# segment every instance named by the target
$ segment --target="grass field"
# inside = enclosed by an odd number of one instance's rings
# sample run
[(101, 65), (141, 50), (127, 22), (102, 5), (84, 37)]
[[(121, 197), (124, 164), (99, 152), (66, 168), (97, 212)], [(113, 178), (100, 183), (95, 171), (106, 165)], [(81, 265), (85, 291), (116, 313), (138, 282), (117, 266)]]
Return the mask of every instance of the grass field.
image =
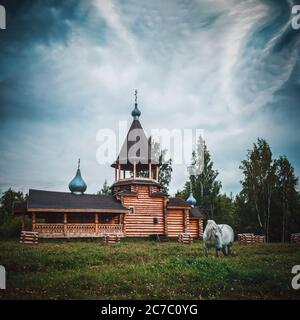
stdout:
[(0, 299), (232, 299), (272, 299), (300, 299), (300, 291), (291, 289), (291, 268), (296, 264), (300, 264), (300, 246), (288, 244), (263, 244), (252, 246), (234, 245), (235, 256), (215, 258), (212, 251), (209, 258), (204, 257), (202, 244), (199, 240), (190, 245), (180, 245), (175, 242), (163, 243), (158, 243), (146, 240), (134, 240), (126, 239), (120, 244), (108, 246), (103, 245), (99, 240), (63, 241), (43, 241), (36, 247), (20, 245), (17, 240), (0, 241), (0, 264), (5, 266), (7, 273), (7, 290), (0, 290)]

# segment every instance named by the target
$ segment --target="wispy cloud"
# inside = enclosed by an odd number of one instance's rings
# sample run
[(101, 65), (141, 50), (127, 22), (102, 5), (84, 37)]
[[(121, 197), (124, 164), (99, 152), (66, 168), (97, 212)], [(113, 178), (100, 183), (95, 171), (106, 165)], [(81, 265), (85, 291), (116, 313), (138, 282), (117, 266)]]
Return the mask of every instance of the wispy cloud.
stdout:
[[(299, 34), (289, 29), (291, 1), (236, 0), (160, 1), (70, 1), (67, 8), (60, 1), (38, 2), (34, 5), (15, 11), (9, 7), (11, 25), (18, 22), (21, 31), (15, 26), (7, 29), (7, 34), (0, 33), (0, 42), (6, 46), (0, 54), (0, 85), (1, 131), (0, 188), (12, 186), (26, 190), (30, 187), (65, 190), (74, 173), (77, 158), (82, 157), (82, 172), (88, 183), (88, 192), (95, 192), (106, 178), (111, 182), (114, 176), (110, 166), (101, 166), (96, 163), (96, 134), (98, 129), (117, 126), (118, 120), (129, 120), (133, 102), (133, 90), (138, 87), (140, 108), (142, 112), (141, 122), (148, 132), (151, 128), (203, 128), (209, 149), (220, 173), (224, 191), (239, 191), (239, 173), (238, 165), (258, 135), (268, 139), (276, 154), (285, 153), (292, 157), (298, 173), (300, 168), (300, 162), (296, 154), (299, 147), (298, 122), (294, 120), (299, 118), (299, 73)], [(184, 166), (176, 166), (170, 192), (174, 192), (184, 184), (186, 170)], [(49, 17), (44, 22), (41, 16)]]

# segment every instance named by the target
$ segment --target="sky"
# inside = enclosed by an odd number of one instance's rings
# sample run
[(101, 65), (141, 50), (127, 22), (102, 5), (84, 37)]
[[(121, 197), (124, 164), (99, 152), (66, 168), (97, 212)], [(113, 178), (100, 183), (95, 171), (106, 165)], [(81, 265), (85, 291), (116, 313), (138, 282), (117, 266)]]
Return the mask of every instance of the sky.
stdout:
[[(269, 142), (274, 156), (287, 155), (299, 177), (300, 169), (299, 149), (300, 145), (300, 31), (291, 28), (292, 6), (300, 2), (295, 0), (151, 0), (81, 0), (12, 0), (0, 1), (6, 8), (6, 30), (0, 30), (0, 191), (10, 187), (27, 193), (29, 188), (47, 190), (68, 191), (68, 185), (77, 170), (77, 159), (81, 158), (81, 173), (88, 186), (87, 193), (94, 193), (100, 189), (105, 179), (111, 184), (114, 178), (114, 170), (108, 165), (99, 164), (95, 158), (99, 142), (95, 140), (98, 130), (105, 128), (117, 129), (119, 121), (132, 121), (131, 114), (134, 104), (134, 88), (138, 89), (139, 107), (142, 113), (140, 120), (147, 133), (153, 128), (203, 129), (205, 139), (221, 181), (223, 192), (237, 194), (240, 190), (241, 171), (239, 165), (259, 136)], [(170, 190), (171, 195), (182, 187), (187, 178), (186, 164), (174, 166)]]

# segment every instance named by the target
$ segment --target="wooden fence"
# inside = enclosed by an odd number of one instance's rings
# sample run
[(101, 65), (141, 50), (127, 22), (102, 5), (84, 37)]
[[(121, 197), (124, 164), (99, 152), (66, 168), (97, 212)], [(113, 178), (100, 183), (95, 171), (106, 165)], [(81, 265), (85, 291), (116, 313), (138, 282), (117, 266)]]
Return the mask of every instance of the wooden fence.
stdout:
[(116, 234), (108, 234), (104, 236), (104, 243), (107, 244), (111, 244), (120, 243), (120, 238), (122, 238), (118, 235)]
[(294, 243), (300, 244), (300, 233), (293, 233), (295, 234), (291, 234), (291, 242)]
[(238, 243), (241, 244), (248, 244), (265, 243), (265, 236), (256, 235), (252, 233), (245, 233), (243, 234), (238, 234)]
[(37, 245), (38, 243), (38, 232), (22, 231), (21, 234), (20, 239), (20, 243), (25, 244), (33, 244)]
[(193, 240), (192, 234), (188, 233), (180, 233), (178, 236), (178, 242), (184, 244), (191, 244)]

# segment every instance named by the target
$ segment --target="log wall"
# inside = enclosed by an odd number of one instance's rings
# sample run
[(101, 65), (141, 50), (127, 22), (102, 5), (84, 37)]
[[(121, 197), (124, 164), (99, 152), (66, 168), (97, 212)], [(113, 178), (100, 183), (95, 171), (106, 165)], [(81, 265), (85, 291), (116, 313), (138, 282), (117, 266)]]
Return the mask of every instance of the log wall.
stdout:
[(192, 235), (192, 236), (194, 239), (199, 238), (199, 219), (191, 218), (190, 219), (189, 227), (189, 231)]
[(200, 239), (203, 239), (203, 234), (204, 230), (203, 219), (199, 219), (198, 222), (199, 228), (198, 226), (199, 230), (199, 235)]
[(125, 232), (126, 236), (133, 237), (147, 237), (152, 234), (164, 234), (164, 196), (158, 197), (159, 196), (151, 197), (149, 187), (144, 185), (136, 185), (132, 187), (132, 191), (138, 192), (138, 196), (131, 196), (123, 195), (123, 205), (126, 207), (133, 208), (133, 212), (125, 215)]
[(178, 237), (179, 234), (185, 232), (184, 229), (184, 209), (168, 209), (168, 215), (167, 219), (168, 223), (168, 236), (171, 237)]

